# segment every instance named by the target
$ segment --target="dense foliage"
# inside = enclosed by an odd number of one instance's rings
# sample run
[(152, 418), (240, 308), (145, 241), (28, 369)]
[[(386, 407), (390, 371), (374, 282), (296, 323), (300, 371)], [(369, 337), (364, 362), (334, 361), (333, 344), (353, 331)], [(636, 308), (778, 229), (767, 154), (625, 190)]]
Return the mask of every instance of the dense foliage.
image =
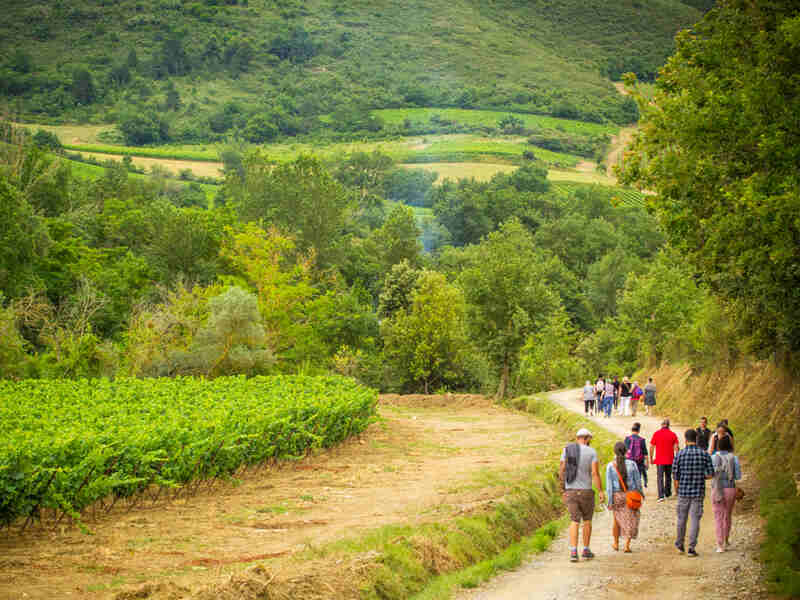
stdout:
[(265, 154), (226, 150), (225, 180), (212, 206), (188, 201), (181, 190), (162, 179), (135, 178), (121, 165), (108, 168), (100, 179), (85, 181), (74, 176), (70, 163), (50, 154), (49, 140), (7, 129), (6, 143), (0, 147), (3, 221), (0, 238), (2, 256), (0, 322), (7, 343), (0, 354), (0, 368), (9, 377), (206, 376), (341, 372), (386, 391), (421, 391), (435, 389), (500, 390), (501, 394), (541, 387), (542, 377), (531, 375), (532, 340), (560, 314), (567, 316), (558, 341), (567, 374), (589, 366), (573, 353), (580, 339), (616, 311), (616, 296), (630, 270), (641, 271), (663, 242), (653, 222), (640, 207), (616, 200), (617, 191), (599, 186), (548, 183), (544, 166), (534, 160), (508, 174), (497, 174), (486, 184), (472, 180), (438, 182), (434, 176), (404, 169), (380, 152), (350, 154), (327, 160), (305, 155), (276, 166)]
[(703, 21), (677, 38), (677, 51), (664, 68), (653, 100), (639, 98), (643, 117), (640, 132), (622, 170), (627, 180), (658, 193), (650, 203), (671, 243), (700, 274), (707, 285), (730, 303), (753, 350), (762, 354), (800, 351), (800, 269), (798, 265), (800, 194), (796, 168), (800, 161), (800, 129), (797, 118), (800, 107), (800, 11), (796, 2), (776, 1), (756, 4), (742, 0), (725, 0), (707, 14)]
[(328, 447), (364, 430), (374, 417), (377, 393), (342, 377), (267, 377), (225, 377), (208, 380), (183, 377), (152, 379), (38, 380), (0, 381), (0, 417), (5, 427), (0, 442), (0, 523), (9, 523), (20, 517), (37, 516), (40, 509), (52, 509), (77, 517), (81, 510), (99, 500), (130, 497), (154, 485), (176, 489), (195, 480), (230, 477), (243, 466), (302, 456), (309, 448)]

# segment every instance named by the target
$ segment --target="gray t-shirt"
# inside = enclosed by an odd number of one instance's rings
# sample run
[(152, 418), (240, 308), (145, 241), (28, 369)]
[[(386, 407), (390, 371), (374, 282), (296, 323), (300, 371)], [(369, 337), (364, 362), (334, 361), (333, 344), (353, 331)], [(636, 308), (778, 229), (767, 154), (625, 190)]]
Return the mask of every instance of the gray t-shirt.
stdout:
[[(598, 462), (598, 456), (596, 450), (584, 444), (579, 444), (579, 455), (576, 479), (571, 482), (565, 482), (565, 489), (569, 490), (574, 489), (592, 489), (592, 464)], [(566, 461), (566, 448), (563, 448), (561, 456), (561, 461)]]

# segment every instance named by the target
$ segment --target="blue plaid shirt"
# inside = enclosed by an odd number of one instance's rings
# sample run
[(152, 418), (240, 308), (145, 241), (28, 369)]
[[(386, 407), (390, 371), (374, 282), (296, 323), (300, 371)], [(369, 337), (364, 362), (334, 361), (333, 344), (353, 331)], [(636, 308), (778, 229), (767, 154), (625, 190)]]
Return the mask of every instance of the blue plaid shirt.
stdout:
[(714, 475), (714, 468), (710, 455), (695, 445), (690, 445), (679, 451), (674, 459), (672, 467), (672, 476), (678, 483), (678, 496), (694, 498), (705, 497), (706, 477)]

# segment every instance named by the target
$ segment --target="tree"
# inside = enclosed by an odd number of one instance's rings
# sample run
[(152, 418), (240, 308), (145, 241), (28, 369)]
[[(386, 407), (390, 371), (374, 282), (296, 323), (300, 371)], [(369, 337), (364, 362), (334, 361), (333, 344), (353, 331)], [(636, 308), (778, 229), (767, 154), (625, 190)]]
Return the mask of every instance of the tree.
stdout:
[(175, 111), (179, 109), (181, 105), (180, 95), (173, 82), (171, 80), (167, 86), (166, 90), (165, 99), (165, 108), (170, 111)]
[(384, 321), (381, 328), (386, 355), (397, 371), (403, 373), (413, 387), (428, 394), (433, 386), (459, 381), (463, 377), (465, 353), (469, 350), (464, 324), (465, 306), (463, 294), (457, 287), (449, 283), (442, 274), (430, 271), (421, 271), (416, 287), (411, 296), (411, 305), (407, 308), (400, 308), (393, 317)]
[(96, 91), (92, 75), (84, 68), (74, 70), (72, 84), (72, 93), (76, 101), (80, 104), (91, 104), (96, 98)]
[(267, 338), (264, 329), (261, 324), (257, 296), (235, 286), (220, 295), (210, 299), (208, 305), (210, 313), (206, 324), (198, 333), (195, 343), (190, 350), (191, 359), (204, 374), (211, 376), (239, 374), (256, 374), (266, 372), (273, 361), (272, 354), (266, 344)]
[(392, 317), (398, 310), (407, 310), (410, 306), (412, 293), (416, 286), (420, 275), (420, 271), (412, 267), (406, 259), (392, 266), (390, 271), (386, 274), (379, 300), (378, 314), (383, 318)]
[(550, 389), (576, 385), (587, 371), (585, 363), (573, 355), (578, 339), (575, 331), (565, 310), (559, 308), (550, 315), (542, 327), (528, 338), (521, 352), (520, 370), (523, 389), (530, 392), (549, 391)]
[(11, 297), (22, 294), (28, 286), (34, 286), (36, 281), (35, 264), (37, 259), (49, 245), (49, 238), (42, 218), (35, 214), (32, 206), (18, 189), (9, 184), (5, 177), (0, 177), (0, 289)]
[(529, 336), (543, 326), (550, 313), (558, 307), (558, 298), (545, 282), (545, 260), (537, 251), (530, 233), (517, 221), (512, 220), (502, 226), (499, 230), (488, 235), (482, 243), (465, 250), (470, 261), (458, 280), (465, 292), (469, 328), (500, 373), (497, 395), (501, 399), (509, 392), (511, 372), (518, 363), (520, 350)]
[(164, 142), (169, 140), (169, 124), (153, 111), (149, 110), (144, 112), (138, 111), (125, 114), (121, 117), (118, 127), (128, 145), (143, 145)]
[(382, 226), (370, 234), (369, 245), (381, 266), (381, 271), (386, 272), (394, 265), (406, 260), (413, 266), (418, 266), (421, 260), (422, 247), (419, 241), (420, 231), (417, 225), (412, 209), (398, 204), (391, 212)]
[(336, 181), (317, 158), (303, 154), (294, 161), (275, 166), (263, 155), (256, 152), (245, 158), (243, 178), (226, 171), (226, 187), (237, 206), (242, 219), (272, 223), (289, 233), (296, 235), (299, 248), (304, 251), (315, 250), (317, 263), (324, 267), (331, 266), (338, 245), (342, 242), (345, 226), (353, 209), (352, 197), (342, 185)]
[(317, 52), (317, 47), (314, 43), (309, 33), (301, 26), (296, 26), (288, 32), (273, 39), (268, 52), (284, 60), (288, 60), (295, 64), (300, 64), (305, 62), (314, 56)]
[(800, 162), (800, 78), (800, 14), (797, 3), (789, 0), (758, 3), (747, 0), (724, 0), (691, 30), (678, 34), (676, 52), (663, 69), (652, 101), (635, 92), (642, 115), (639, 131), (621, 169), (622, 180), (657, 193), (648, 200), (669, 240), (715, 292), (735, 303), (754, 349), (785, 356), (800, 349), (800, 270), (797, 266), (800, 231), (800, 181), (797, 177), (797, 166)]

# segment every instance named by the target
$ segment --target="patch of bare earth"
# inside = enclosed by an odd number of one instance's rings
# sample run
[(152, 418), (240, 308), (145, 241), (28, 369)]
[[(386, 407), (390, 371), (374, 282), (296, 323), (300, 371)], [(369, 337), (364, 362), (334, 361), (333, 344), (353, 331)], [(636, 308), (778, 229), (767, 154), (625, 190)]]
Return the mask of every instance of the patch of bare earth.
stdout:
[(116, 508), (110, 513), (86, 520), (91, 536), (72, 528), (57, 531), (40, 527), (0, 535), (0, 598), (115, 598), (119, 600), (138, 598), (285, 598), (276, 582), (292, 583), (293, 597), (347, 597), (367, 558), (349, 556), (335, 560), (298, 560), (298, 553), (386, 525), (444, 521), (485, 507), (502, 498), (526, 470), (551, 458), (557, 441), (548, 427), (528, 415), (499, 407), (481, 396), (385, 396), (379, 408), (382, 418), (360, 437), (300, 462), (245, 472), (239, 484), (218, 483), (187, 498), (146, 503), (131, 510)]

